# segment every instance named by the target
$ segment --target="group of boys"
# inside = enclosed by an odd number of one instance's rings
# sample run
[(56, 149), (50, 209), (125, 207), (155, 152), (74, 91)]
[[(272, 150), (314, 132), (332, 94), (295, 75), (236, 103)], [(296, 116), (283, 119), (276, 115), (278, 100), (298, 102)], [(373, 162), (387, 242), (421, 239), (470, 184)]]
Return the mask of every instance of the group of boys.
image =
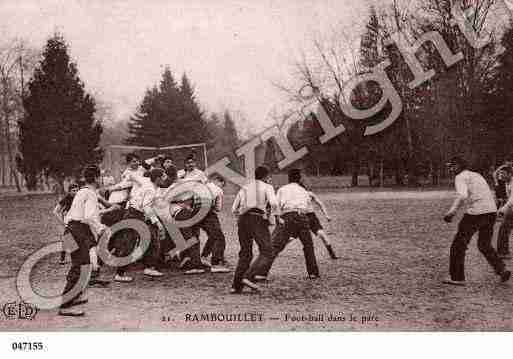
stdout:
[[(317, 201), (328, 221), (331, 220), (322, 202), (311, 192), (306, 189), (299, 169), (293, 169), (289, 171), (288, 176), (289, 184), (282, 187), (275, 193), (272, 185), (270, 171), (262, 165), (255, 170), (255, 179), (243, 186), (238, 193), (232, 207), (232, 211), (238, 218), (238, 237), (240, 244), (239, 260), (235, 272), (231, 293), (237, 294), (242, 292), (244, 287), (248, 287), (253, 291), (260, 291), (258, 281), (267, 281), (268, 274), (276, 258), (285, 248), (292, 238), (298, 238), (302, 244), (309, 279), (318, 279), (320, 276), (315, 255), (311, 232), (321, 237), (332, 259), (338, 259), (313, 209), (312, 201)], [(259, 251), (258, 257), (252, 263), (253, 255), (253, 240), (257, 244)], [(269, 227), (276, 223), (275, 228), (271, 235)]]
[[(68, 293), (79, 280), (82, 265), (92, 265), (91, 285), (109, 283), (99, 279), (99, 265), (96, 250), (98, 239), (113, 224), (122, 219), (138, 219), (145, 222), (151, 233), (149, 248), (142, 259), (145, 276), (162, 277), (161, 266), (174, 246), (173, 240), (163, 224), (161, 215), (154, 208), (155, 201), (168, 189), (185, 182), (203, 183), (211, 193), (208, 211), (196, 224), (179, 230), (186, 241), (192, 240), (196, 243), (176, 255), (179, 267), (187, 274), (199, 274), (207, 272), (226, 273), (231, 271), (224, 257), (226, 242), (218, 216), (223, 206), (225, 180), (217, 175), (209, 178), (198, 168), (193, 155), (186, 158), (184, 169), (178, 172), (171, 159), (161, 156), (142, 162), (136, 154), (126, 156), (128, 166), (120, 182), (103, 189), (108, 201), (99, 195), (98, 180), (100, 172), (96, 165), (84, 168), (82, 186), (74, 185), (70, 187), (70, 194), (60, 201), (54, 211), (66, 226), (65, 234), (70, 234), (79, 247), (71, 253), (71, 267), (67, 277), (64, 294)], [(230, 293), (239, 294), (246, 287), (255, 292), (261, 291), (258, 282), (268, 281), (268, 275), (275, 260), (293, 238), (298, 238), (302, 244), (308, 278), (312, 280), (320, 278), (312, 237), (312, 233), (322, 239), (332, 259), (337, 259), (327, 235), (315, 213), (313, 203), (317, 203), (329, 222), (330, 218), (324, 204), (305, 186), (300, 169), (291, 169), (288, 174), (288, 184), (275, 191), (269, 169), (261, 165), (255, 169), (255, 176), (239, 190), (232, 206), (232, 213), (237, 216), (238, 234), (240, 250)], [(495, 195), (482, 175), (471, 170), (464, 159), (457, 157), (450, 162), (450, 169), (454, 172), (457, 197), (443, 219), (450, 223), (464, 202), (468, 204), (466, 212), (461, 220), (450, 250), (450, 277), (444, 283), (462, 286), (466, 284), (464, 267), (466, 250), (473, 235), (478, 232), (478, 247), (502, 282), (508, 281), (511, 275), (503, 260), (512, 258), (509, 251), (509, 238), (513, 224), (513, 164), (502, 165), (495, 173)], [(177, 221), (190, 220), (204, 203), (194, 192), (189, 191), (169, 199), (167, 212)], [(113, 236), (109, 248), (118, 258), (129, 255), (139, 240), (132, 231), (121, 230)], [(85, 314), (72, 308), (87, 302), (85, 290), (62, 303), (59, 314), (70, 316), (81, 316)], [(504, 217), (499, 232), (497, 251), (491, 245), (497, 214)], [(118, 267), (114, 280), (120, 282), (130, 282), (134, 279), (126, 274), (126, 267)], [(199, 237), (202, 229), (208, 238), (201, 252)], [(253, 241), (260, 252), (253, 262)]]
[[(119, 183), (102, 188), (98, 186), (100, 173), (98, 166), (87, 166), (83, 172), (83, 185), (70, 185), (70, 193), (55, 207), (54, 212), (65, 224), (65, 235), (71, 235), (79, 248), (71, 253), (71, 268), (68, 274), (64, 294), (68, 293), (79, 280), (81, 265), (91, 265), (92, 273), (89, 285), (107, 286), (110, 282), (99, 279), (98, 240), (109, 227), (123, 219), (137, 219), (145, 222), (151, 234), (150, 243), (141, 261), (144, 265), (143, 274), (150, 277), (163, 277), (161, 270), (166, 261), (176, 260), (178, 266), (185, 274), (218, 273), (232, 272), (224, 256), (226, 242), (218, 215), (223, 206), (225, 179), (216, 174), (209, 178), (197, 167), (193, 154), (186, 158), (183, 170), (178, 172), (171, 158), (160, 156), (144, 161), (137, 155), (132, 153), (126, 156), (127, 166)], [(292, 238), (298, 238), (302, 242), (309, 279), (320, 278), (310, 231), (320, 237), (325, 245), (331, 258), (337, 259), (327, 235), (315, 213), (312, 202), (317, 203), (328, 220), (331, 220), (323, 203), (311, 192), (305, 189), (299, 170), (290, 170), (289, 175), (289, 184), (280, 188), (276, 195), (272, 186), (270, 172), (266, 167), (258, 167), (255, 172), (255, 179), (246, 184), (238, 193), (232, 208), (234, 214), (238, 216), (238, 232), (240, 251), (231, 293), (241, 293), (245, 285), (256, 292), (260, 289), (256, 282), (266, 280), (274, 260)], [(163, 224), (162, 214), (155, 210), (154, 202), (176, 186), (186, 182), (203, 183), (211, 193), (208, 211), (192, 227), (180, 228), (180, 232), (186, 241), (196, 243), (170, 258), (166, 255), (176, 246)], [(185, 192), (168, 199), (166, 212), (177, 221), (192, 219), (204, 202), (194, 191)], [(140, 238), (134, 231), (121, 229), (114, 234), (109, 242), (109, 250), (117, 257), (127, 257), (139, 243)], [(81, 316), (85, 314), (75, 306), (88, 302), (84, 291), (62, 304), (58, 314), (67, 316)], [(133, 282), (125, 267), (116, 267), (115, 282)], [(260, 252), (258, 258), (252, 263), (252, 244), (255, 240)], [(207, 240), (201, 252), (199, 237), (201, 229), (207, 234)], [(271, 235), (271, 225), (277, 225)], [(60, 261), (64, 264), (64, 253)]]

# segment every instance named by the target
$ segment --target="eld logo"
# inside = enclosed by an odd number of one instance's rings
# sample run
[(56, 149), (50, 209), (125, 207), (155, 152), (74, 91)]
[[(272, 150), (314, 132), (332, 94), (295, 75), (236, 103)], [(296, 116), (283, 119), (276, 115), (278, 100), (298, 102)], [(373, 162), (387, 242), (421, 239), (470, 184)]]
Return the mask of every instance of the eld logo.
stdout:
[(18, 319), (19, 320), (32, 320), (36, 317), (38, 310), (36, 306), (22, 301), (21, 303), (16, 302), (12, 302), (4, 304), (3, 309), (3, 313), (7, 319), (14, 320)]

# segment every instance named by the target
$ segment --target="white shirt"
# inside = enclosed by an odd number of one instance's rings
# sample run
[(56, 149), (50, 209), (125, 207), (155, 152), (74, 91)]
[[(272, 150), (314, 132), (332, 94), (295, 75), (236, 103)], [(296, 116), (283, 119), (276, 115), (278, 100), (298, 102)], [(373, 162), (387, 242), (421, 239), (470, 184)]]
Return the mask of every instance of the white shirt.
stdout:
[(290, 183), (278, 189), (277, 195), (278, 203), (278, 207), (282, 214), (285, 213), (295, 211), (301, 211), (308, 212), (311, 205), (311, 197), (310, 193), (297, 183)]
[(193, 194), (189, 192), (184, 192), (176, 195), (175, 189), (179, 184), (174, 182), (170, 187), (166, 188), (158, 188), (156, 192), (153, 209), (160, 219), (167, 221), (171, 221), (185, 206), (184, 202), (189, 201), (193, 198)]
[(143, 177), (141, 180), (142, 182), (140, 186), (137, 190), (134, 196), (131, 196), (129, 200), (128, 205), (139, 211), (144, 213), (146, 217), (150, 219), (152, 223), (156, 223), (158, 220), (156, 213), (153, 208), (154, 203), (156, 198), (159, 194), (158, 188), (154, 185), (148, 177)]
[(180, 179), (188, 181), (197, 181), (203, 183), (207, 183), (208, 179), (204, 172), (201, 170), (196, 168), (189, 172), (188, 172), (184, 170), (179, 170), (177, 173), (177, 177)]
[(464, 170), (455, 177), (455, 182), (456, 192), (463, 198), (464, 198), (467, 204), (467, 209), (466, 213), (473, 215), (476, 215), (490, 213), (495, 213), (497, 210), (496, 204), (493, 193), (485, 179), (479, 174), (475, 172), (467, 170)]
[(117, 185), (113, 186), (113, 189), (117, 188), (121, 188), (129, 186), (133, 186), (130, 192), (128, 190), (116, 191), (112, 192), (108, 199), (110, 203), (120, 203), (126, 201), (130, 197), (132, 197), (136, 194), (137, 190), (140, 186), (140, 184), (144, 178), (145, 169), (141, 166), (136, 170), (128, 168), (124, 171), (121, 177), (121, 181)]
[(223, 189), (218, 186), (214, 183), (209, 181), (206, 185), (210, 191), (212, 195), (213, 201), (213, 205), (214, 209), (218, 212), (222, 211), (224, 195), (224, 193)]
[(277, 208), (277, 201), (274, 189), (271, 185), (259, 180), (252, 180), (240, 189), (236, 197), (232, 206), (232, 212), (235, 214), (241, 215), (252, 209), (258, 209), (267, 212), (267, 205), (271, 205), (271, 211), (275, 212)]
[(89, 225), (93, 233), (94, 234), (98, 235), (105, 227), (100, 220), (98, 197), (96, 191), (89, 187), (84, 187), (78, 191), (74, 198), (70, 209), (65, 216), (65, 223), (67, 224), (71, 221), (78, 221)]
[(109, 175), (107, 176), (103, 176), (102, 179), (102, 185), (105, 186), (110, 186), (115, 184), (115, 180), (113, 176)]

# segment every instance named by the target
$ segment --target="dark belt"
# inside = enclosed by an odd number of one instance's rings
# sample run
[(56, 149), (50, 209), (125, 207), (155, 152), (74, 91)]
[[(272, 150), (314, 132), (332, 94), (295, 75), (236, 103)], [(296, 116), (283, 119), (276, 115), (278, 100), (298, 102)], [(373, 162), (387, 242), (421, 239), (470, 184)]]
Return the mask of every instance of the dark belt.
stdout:
[(301, 210), (297, 209), (299, 210), (291, 210), (286, 212), (282, 214), (282, 216), (290, 214), (303, 215), (307, 215), (308, 213), (312, 213), (305, 210)]
[(251, 208), (242, 215), (251, 215), (256, 216), (263, 217), (265, 216), (265, 212), (263, 210), (256, 208)]
[(89, 226), (88, 224), (77, 220), (70, 220), (68, 224), (67, 225), (67, 226), (74, 225), (84, 225)]

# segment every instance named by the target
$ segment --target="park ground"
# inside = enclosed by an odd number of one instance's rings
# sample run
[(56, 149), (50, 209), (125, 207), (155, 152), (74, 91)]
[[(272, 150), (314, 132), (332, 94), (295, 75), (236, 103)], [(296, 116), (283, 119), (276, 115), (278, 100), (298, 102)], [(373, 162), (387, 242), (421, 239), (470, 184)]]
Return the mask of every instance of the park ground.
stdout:
[[(292, 330), (297, 331), (320, 330), (349, 331), (489, 331), (513, 329), (513, 283), (501, 284), (477, 249), (474, 240), (468, 248), (466, 264), (468, 287), (449, 287), (440, 283), (447, 276), (449, 249), (457, 224), (445, 224), (441, 219), (454, 197), (451, 192), (439, 190), (399, 191), (336, 190), (320, 193), (334, 220), (325, 224), (341, 260), (331, 261), (320, 241), (315, 242), (322, 280), (307, 281), (300, 242), (294, 240), (276, 261), (262, 294), (229, 295), (232, 274), (208, 274), (196, 276), (185, 276), (175, 271), (165, 270), (165, 278), (154, 280), (144, 278), (140, 270), (134, 270), (135, 281), (130, 284), (113, 283), (106, 289), (91, 288), (84, 318), (64, 318), (56, 315), (56, 310), (42, 311), (32, 320), (7, 320), (0, 312), (0, 330), (63, 330), (67, 331), (110, 330), (194, 331), (199, 330)], [(15, 288), (15, 277), (23, 261), (32, 253), (49, 243), (59, 240), (60, 227), (50, 213), (57, 200), (57, 196), (39, 194), (32, 196), (7, 196), (0, 200), (0, 304), (19, 301)], [(34, 270), (32, 277), (35, 288), (42, 294), (55, 295), (63, 288), (67, 265), (59, 266), (57, 255), (44, 259)], [(235, 221), (226, 208), (220, 217), (227, 237), (227, 259), (232, 265), (236, 264), (238, 248)], [(262, 322), (186, 321), (205, 313), (233, 314), (262, 313)], [(113, 275), (113, 268), (103, 269), (103, 277), (110, 280)], [(291, 320), (303, 315), (305, 320)], [(229, 197), (226, 206), (230, 205), (233, 197)], [(362, 316), (370, 320), (362, 323)]]

